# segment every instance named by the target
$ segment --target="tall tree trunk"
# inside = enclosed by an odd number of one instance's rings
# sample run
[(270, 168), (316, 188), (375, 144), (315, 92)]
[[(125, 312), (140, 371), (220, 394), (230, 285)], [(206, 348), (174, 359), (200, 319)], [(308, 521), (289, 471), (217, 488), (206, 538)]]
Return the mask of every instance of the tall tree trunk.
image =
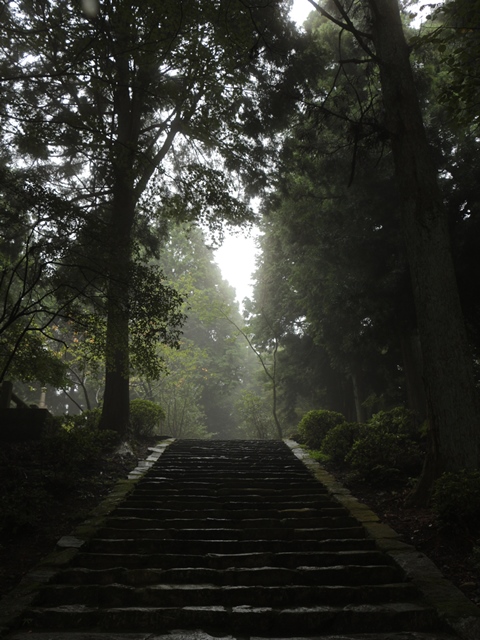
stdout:
[(277, 387), (278, 383), (277, 368), (277, 356), (279, 344), (277, 339), (275, 339), (275, 346), (273, 354), (273, 372), (271, 377), (273, 394), (272, 395), (272, 412), (277, 432), (278, 438), (280, 441), (283, 437), (283, 432), (282, 427), (280, 421), (278, 417), (277, 408)]
[(129, 189), (126, 181), (119, 180), (116, 185), (113, 201), (113, 207), (109, 238), (109, 264), (107, 302), (106, 359), (105, 388), (100, 428), (113, 430), (124, 436), (129, 426), (129, 309), (131, 254), (131, 238), (134, 214), (133, 190)]
[(453, 265), (447, 216), (437, 179), (437, 175), (426, 137), (397, 0), (366, 0), (372, 11), (374, 43), (379, 64), (386, 123), (391, 138), (393, 154), (402, 202), (402, 223), (413, 286), (419, 333), (422, 348), (430, 434), (430, 447), (426, 467), (429, 471), (422, 476), (417, 494), (423, 502), (428, 497), (433, 479), (443, 472), (478, 468), (480, 464), (480, 435), (478, 410), (472, 364)]
[(409, 409), (415, 412), (420, 422), (424, 422), (426, 418), (426, 407), (427, 407), (425, 390), (423, 378), (423, 369), (421, 349), (418, 332), (414, 332), (401, 338), (401, 348), (405, 378), (407, 400)]
[(107, 327), (106, 344), (106, 366), (105, 389), (100, 428), (114, 430), (124, 437), (129, 426), (129, 319), (130, 283), (132, 252), (132, 237), (136, 205), (135, 186), (135, 157), (138, 150), (142, 103), (138, 98), (138, 88), (129, 71), (128, 47), (128, 36), (122, 31), (122, 27), (128, 29), (129, 24), (123, 24), (118, 32), (118, 40), (115, 56), (116, 83), (115, 96), (116, 128), (116, 138), (112, 148), (112, 207), (107, 241), (108, 253)]
[(366, 413), (364, 408), (362, 404), (363, 399), (363, 395), (361, 389), (361, 376), (355, 370), (351, 375), (355, 407), (356, 415), (356, 422), (362, 423), (366, 421)]

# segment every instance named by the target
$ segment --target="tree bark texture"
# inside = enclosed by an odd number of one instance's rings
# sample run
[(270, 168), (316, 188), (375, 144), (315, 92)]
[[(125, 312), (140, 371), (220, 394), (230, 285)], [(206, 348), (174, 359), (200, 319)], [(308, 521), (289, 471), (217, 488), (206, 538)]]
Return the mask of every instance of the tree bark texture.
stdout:
[(132, 237), (136, 206), (135, 187), (135, 156), (137, 151), (140, 122), (140, 109), (134, 93), (130, 96), (129, 89), (128, 62), (121, 53), (116, 60), (118, 79), (116, 93), (117, 134), (112, 151), (112, 174), (113, 178), (111, 214), (106, 241), (108, 264), (106, 352), (106, 372), (104, 397), (100, 428), (113, 430), (124, 436), (129, 426), (129, 323), (130, 275), (132, 255)]
[(397, 0), (367, 0), (373, 21), (373, 38), (379, 66), (387, 130), (390, 135), (402, 205), (402, 224), (412, 281), (422, 353), (431, 443), (427, 465), (430, 478), (424, 480), (429, 484), (443, 472), (478, 468), (480, 461), (480, 429), (471, 353), (469, 349), (453, 264), (447, 216), (437, 178), (437, 173), (428, 144), (409, 57), (409, 50), (404, 36)]
[(425, 422), (426, 416), (427, 404), (423, 376), (423, 372), (422, 355), (418, 332), (401, 337), (401, 348), (406, 388), (406, 393), (408, 408), (415, 413), (421, 423)]
[(132, 191), (125, 182), (116, 185), (116, 193), (113, 199), (113, 209), (111, 218), (108, 256), (109, 262), (107, 304), (106, 361), (105, 389), (102, 414), (100, 428), (113, 430), (123, 435), (127, 431), (129, 424), (129, 286), (131, 255), (131, 239), (134, 215), (134, 205)]

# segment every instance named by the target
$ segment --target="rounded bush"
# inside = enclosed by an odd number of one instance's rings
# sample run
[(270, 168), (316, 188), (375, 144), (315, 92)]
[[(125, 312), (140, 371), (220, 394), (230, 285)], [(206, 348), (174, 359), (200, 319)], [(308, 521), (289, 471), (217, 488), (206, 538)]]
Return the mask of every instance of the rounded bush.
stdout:
[(421, 469), (422, 455), (419, 445), (403, 434), (389, 433), (380, 429), (369, 427), (354, 444), (350, 452), (346, 457), (346, 461), (358, 474), (362, 478), (372, 483), (385, 482), (394, 482), (419, 473)]
[(387, 411), (380, 411), (372, 416), (368, 424), (373, 428), (382, 430), (389, 433), (407, 436), (410, 440), (416, 440), (420, 439), (420, 431), (415, 413), (403, 406), (399, 406)]
[(455, 523), (465, 525), (469, 527), (480, 527), (480, 471), (471, 471), (463, 470), (455, 473), (445, 473), (435, 482), (432, 500), (432, 508), (443, 522), (451, 524)]
[(313, 410), (306, 413), (298, 424), (297, 430), (307, 447), (317, 450), (321, 449), (323, 441), (328, 432), (337, 425), (345, 422), (345, 417), (341, 414), (336, 412), (325, 410)]
[(160, 428), (161, 424), (165, 419), (165, 413), (162, 407), (157, 403), (144, 399), (133, 399), (130, 404), (130, 420), (132, 435), (138, 439), (150, 437)]
[(344, 422), (341, 424), (337, 425), (330, 430), (325, 437), (322, 444), (321, 451), (332, 461), (339, 464), (344, 464), (347, 456), (351, 450), (356, 440), (358, 440), (367, 427), (365, 424)]

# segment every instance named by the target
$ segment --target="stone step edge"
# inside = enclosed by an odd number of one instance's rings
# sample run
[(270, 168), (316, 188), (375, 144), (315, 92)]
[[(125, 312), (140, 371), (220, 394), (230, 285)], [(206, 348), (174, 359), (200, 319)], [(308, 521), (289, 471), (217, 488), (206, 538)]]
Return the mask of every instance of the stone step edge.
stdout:
[(86, 541), (96, 534), (105, 521), (107, 516), (132, 492), (138, 482), (176, 439), (169, 437), (160, 440), (157, 444), (149, 449), (150, 454), (146, 461), (140, 461), (136, 468), (129, 473), (126, 479), (120, 479), (100, 504), (90, 512), (86, 520), (77, 526), (70, 535), (64, 536), (57, 541), (56, 548), (42, 559), (34, 568), (27, 573), (17, 585), (0, 600), (0, 637), (10, 630), (23, 613), (32, 603), (40, 587), (47, 582), (67, 566)]
[(369, 538), (373, 538), (380, 550), (386, 552), (404, 573), (406, 578), (412, 582), (423, 595), (425, 603), (435, 609), (440, 619), (447, 628), (465, 640), (478, 640), (480, 636), (480, 609), (446, 578), (432, 561), (412, 546), (401, 541), (401, 536), (390, 527), (380, 522), (378, 516), (367, 506), (358, 500), (309, 454), (306, 449), (293, 440), (287, 439), (283, 441), (305, 465), (316, 479), (324, 485), (330, 494), (356, 518), (365, 529)]
[[(139, 633), (79, 632), (18, 632), (11, 636), (9, 640), (238, 640), (232, 635), (212, 636), (201, 630), (186, 630), (184, 631), (175, 631), (165, 634)], [(368, 634), (334, 634), (323, 635), (316, 640), (455, 640), (454, 636), (439, 633), (407, 632), (384, 632)], [(292, 640), (292, 638), (249, 636), (241, 636), (246, 640)], [(312, 640), (312, 637), (295, 636), (295, 640)]]

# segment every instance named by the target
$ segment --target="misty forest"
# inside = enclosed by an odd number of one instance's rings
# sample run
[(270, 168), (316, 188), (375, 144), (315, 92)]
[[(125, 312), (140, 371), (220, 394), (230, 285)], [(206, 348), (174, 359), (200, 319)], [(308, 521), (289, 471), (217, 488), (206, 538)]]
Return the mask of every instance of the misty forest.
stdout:
[[(420, 21), (414, 0), (310, 0), (311, 11), (302, 29), (290, 19), (290, 0), (168, 0), (137, 3), (124, 0), (4, 0), (0, 9), (0, 328), (1, 438), (19, 449), (32, 437), (50, 474), (33, 465), (25, 472), (9, 449), (2, 450), (2, 484), (14, 496), (0, 508), (0, 530), (11, 532), (38, 521), (38, 507), (77, 489), (91, 465), (121, 443), (134, 447), (161, 437), (215, 439), (295, 439), (322, 460), (374, 484), (407, 486), (410, 505), (428, 505), (435, 490), (447, 496), (458, 486), (480, 493), (480, 434), (478, 392), (480, 377), (480, 71), (480, 0), (447, 0), (433, 4)], [(240, 308), (214, 257), (226, 232), (248, 233), (258, 229), (258, 253), (252, 294)]]

